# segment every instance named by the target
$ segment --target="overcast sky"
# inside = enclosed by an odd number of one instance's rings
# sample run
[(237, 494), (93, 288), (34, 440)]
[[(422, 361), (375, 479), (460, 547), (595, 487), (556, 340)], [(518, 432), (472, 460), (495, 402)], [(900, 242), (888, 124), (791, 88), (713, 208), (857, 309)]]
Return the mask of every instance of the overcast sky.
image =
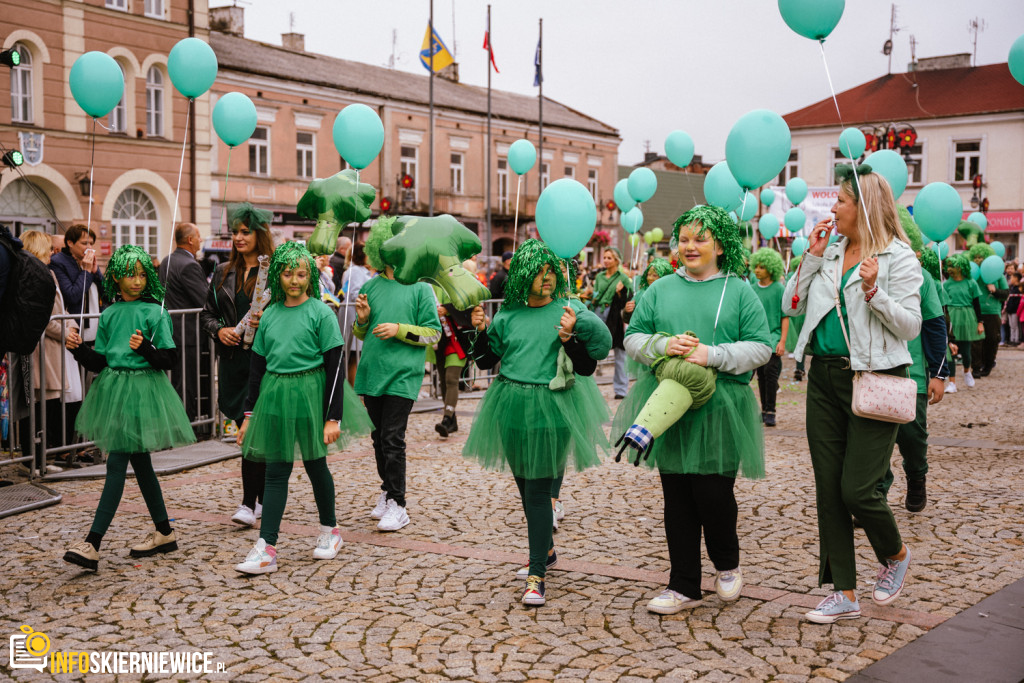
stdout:
[[(706, 162), (722, 160), (727, 133), (735, 120), (751, 109), (768, 108), (784, 114), (830, 96), (818, 44), (791, 32), (780, 16), (776, 0), (492, 0), (492, 41), (500, 74), (493, 74), (493, 88), (533, 95), (533, 59), (538, 37), (538, 19), (544, 19), (544, 94), (619, 129), (623, 141), (619, 151), (619, 163), (630, 164), (641, 160), (648, 140), (652, 150), (662, 153), (665, 136), (675, 128), (688, 131)], [(386, 66), (394, 51), (396, 69), (427, 75), (417, 59), (429, 15), (429, 0), (253, 0), (245, 4), (245, 37), (278, 45), (293, 15), (295, 32), (304, 33), (307, 51)], [(897, 27), (892, 58), (892, 72), (904, 72), (911, 56), (910, 36), (916, 37), (918, 58), (973, 51), (970, 20), (977, 18), (986, 26), (978, 35), (977, 65), (1005, 62), (1012, 42), (1024, 32), (1023, 0), (906, 0), (897, 3)], [(880, 51), (889, 34), (891, 3), (877, 0), (848, 0), (842, 20), (824, 46), (837, 92), (887, 74), (888, 60)], [(482, 49), (487, 3), (483, 0), (434, 0), (435, 27), (458, 59), (462, 82), (486, 86), (486, 52)], [(231, 4), (223, 0), (210, 0), (213, 6)]]

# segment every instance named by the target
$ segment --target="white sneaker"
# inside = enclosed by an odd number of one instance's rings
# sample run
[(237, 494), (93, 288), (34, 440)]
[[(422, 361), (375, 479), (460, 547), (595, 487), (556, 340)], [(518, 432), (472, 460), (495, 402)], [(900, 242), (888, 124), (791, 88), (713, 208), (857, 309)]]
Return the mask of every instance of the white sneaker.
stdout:
[(255, 505), (254, 513), (256, 519), (260, 519), (262, 515), (262, 511), (263, 507), (261, 503), (257, 502)]
[(565, 509), (563, 504), (560, 500), (556, 500), (554, 508), (556, 514), (556, 518), (559, 522), (563, 520), (565, 516)]
[(557, 510), (552, 509), (552, 521), (553, 531), (558, 531), (559, 525), (559, 520)]
[(337, 527), (332, 527), (320, 526), (321, 532), (317, 540), (317, 545), (313, 552), (314, 559), (325, 560), (332, 559), (336, 557), (343, 543), (340, 531)]
[(737, 569), (718, 572), (715, 581), (715, 589), (718, 596), (723, 602), (733, 602), (739, 598), (742, 588), (742, 574), (740, 568), (735, 568)]
[(964, 375), (966, 387), (970, 389), (975, 387), (975, 381), (971, 372), (965, 372)]
[(235, 568), (238, 572), (255, 575), (275, 572), (277, 570), (276, 557), (276, 549), (272, 546), (268, 546), (264, 539), (260, 538), (242, 563), (237, 564)]
[(387, 496), (385, 492), (381, 491), (379, 495), (376, 503), (370, 514), (373, 519), (382, 519), (385, 513), (387, 504)]
[(702, 604), (702, 600), (695, 600), (673, 590), (666, 588), (662, 593), (650, 601), (647, 606), (648, 611), (655, 613), (666, 615), (676, 614), (686, 608), (691, 608)]
[(232, 522), (241, 526), (252, 527), (255, 523), (257, 518), (253, 510), (244, 505), (240, 505), (238, 509), (231, 519)]
[(396, 531), (408, 525), (410, 520), (405, 507), (399, 506), (396, 501), (388, 498), (384, 514), (377, 526), (377, 529), (383, 531)]
[(944, 392), (946, 394), (952, 394), (957, 393), (957, 388), (955, 382), (951, 381), (947, 385)]

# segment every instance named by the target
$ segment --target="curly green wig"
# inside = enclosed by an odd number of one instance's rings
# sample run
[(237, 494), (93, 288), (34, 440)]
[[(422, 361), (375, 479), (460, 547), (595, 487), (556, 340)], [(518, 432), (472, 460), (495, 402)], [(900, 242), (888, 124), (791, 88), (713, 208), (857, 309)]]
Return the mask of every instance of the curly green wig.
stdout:
[(267, 230), (273, 219), (274, 213), (268, 210), (260, 209), (248, 202), (243, 202), (229, 207), (228, 218), (228, 225), (230, 230), (235, 230), (239, 223), (242, 223), (251, 230)]
[(283, 270), (296, 268), (304, 260), (309, 268), (309, 280), (306, 292), (311, 298), (319, 298), (319, 271), (314, 258), (305, 246), (298, 242), (286, 242), (275, 250), (271, 258), (268, 274), (268, 283), (271, 293), (271, 303), (284, 301), (286, 297), (280, 281)]
[(663, 258), (656, 258), (651, 260), (647, 267), (643, 271), (640, 275), (639, 281), (637, 285), (639, 291), (645, 290), (650, 286), (647, 280), (649, 274), (652, 270), (657, 273), (659, 278), (666, 276), (674, 272), (670, 261)]
[(910, 245), (913, 251), (920, 252), (924, 249), (922, 233), (906, 207), (902, 206), (897, 206), (897, 210), (900, 222), (903, 229), (910, 241)]
[(970, 247), (969, 251), (967, 252), (969, 260), (976, 262), (983, 260), (989, 256), (996, 255), (994, 250), (988, 243), (980, 242)]
[(928, 248), (920, 250), (918, 258), (923, 270), (930, 274), (936, 282), (940, 281), (940, 268), (939, 259), (933, 248)]
[(795, 272), (797, 268), (798, 268), (802, 258), (802, 255), (794, 257), (790, 260), (789, 267), (789, 272)]
[(141, 264), (147, 280), (146, 286), (142, 293), (141, 298), (149, 298), (159, 301), (163, 299), (165, 290), (153, 265), (151, 255), (140, 247), (135, 245), (123, 245), (117, 249), (109, 260), (103, 282), (103, 287), (106, 298), (110, 301), (118, 301), (121, 297), (121, 292), (117, 280), (135, 274), (135, 263)]
[(785, 267), (781, 255), (773, 249), (765, 247), (754, 252), (750, 258), (750, 267), (752, 271), (758, 266), (763, 266), (774, 283), (783, 279)]
[(718, 258), (719, 271), (732, 273), (742, 277), (746, 275), (741, 237), (736, 224), (723, 209), (714, 206), (698, 205), (686, 212), (677, 219), (673, 226), (672, 240), (677, 244), (681, 225), (700, 224), (703, 230), (709, 231), (724, 251)]
[(381, 216), (371, 228), (369, 235), (364, 246), (364, 252), (368, 262), (377, 272), (384, 272), (385, 264), (381, 255), (381, 248), (384, 242), (394, 236), (394, 227), (397, 221), (397, 217), (391, 216)]
[(504, 306), (515, 307), (526, 305), (531, 285), (544, 264), (556, 273), (556, 285), (551, 297), (555, 299), (568, 298), (568, 284), (562, 272), (560, 260), (546, 244), (536, 239), (529, 239), (522, 243), (516, 250), (510, 264), (508, 277), (505, 287)]
[(963, 277), (967, 279), (971, 277), (970, 260), (967, 252), (961, 252), (957, 254), (949, 257), (944, 261), (947, 274), (953, 269), (958, 270)]

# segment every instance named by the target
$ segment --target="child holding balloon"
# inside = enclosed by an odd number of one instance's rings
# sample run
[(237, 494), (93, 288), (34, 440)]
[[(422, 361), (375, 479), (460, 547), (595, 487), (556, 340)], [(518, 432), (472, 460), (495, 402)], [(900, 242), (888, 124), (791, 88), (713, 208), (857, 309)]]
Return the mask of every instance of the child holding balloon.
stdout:
[(765, 310), (772, 339), (773, 353), (768, 362), (756, 370), (762, 411), (762, 420), (765, 426), (776, 427), (776, 396), (778, 392), (778, 383), (782, 364), (781, 357), (785, 349), (790, 317), (782, 315), (782, 306), (784, 267), (781, 255), (771, 248), (761, 248), (753, 254), (750, 261), (756, 281), (751, 283), (752, 288)]
[[(975, 382), (972, 372), (972, 342), (984, 338), (984, 327), (981, 321), (981, 291), (976, 281), (970, 277), (970, 261), (965, 253), (961, 253), (947, 259), (945, 263), (949, 277), (942, 285), (949, 299), (947, 310), (950, 323), (949, 343), (957, 348), (962, 360), (965, 381), (967, 388), (974, 388)], [(945, 393), (957, 393), (955, 381), (955, 362), (949, 367), (949, 382)]]

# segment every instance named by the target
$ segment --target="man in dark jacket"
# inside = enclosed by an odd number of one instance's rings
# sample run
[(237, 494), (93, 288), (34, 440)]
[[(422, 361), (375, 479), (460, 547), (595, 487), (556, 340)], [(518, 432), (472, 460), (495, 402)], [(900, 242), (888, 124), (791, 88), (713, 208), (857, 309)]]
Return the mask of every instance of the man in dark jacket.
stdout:
[(513, 252), (507, 251), (502, 254), (502, 263), (501, 267), (492, 277), (490, 283), (490, 298), (495, 299), (503, 300), (505, 286), (508, 276), (510, 263), (513, 256)]

